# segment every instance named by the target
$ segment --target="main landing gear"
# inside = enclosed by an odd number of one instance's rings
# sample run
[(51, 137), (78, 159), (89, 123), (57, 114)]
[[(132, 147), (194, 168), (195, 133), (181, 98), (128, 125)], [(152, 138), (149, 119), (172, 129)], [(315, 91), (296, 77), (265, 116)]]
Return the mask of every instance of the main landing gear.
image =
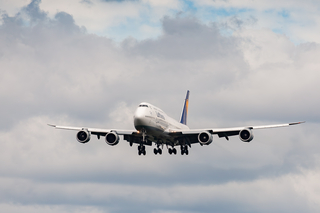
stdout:
[(146, 153), (145, 146), (143, 145), (139, 145), (138, 148), (138, 155), (142, 155), (140, 154), (146, 155)]
[(181, 155), (185, 155), (184, 154), (188, 155), (189, 154), (188, 149), (188, 147), (186, 146), (182, 146), (181, 144)]
[(157, 154), (161, 155), (162, 153), (162, 149), (158, 148), (154, 148), (154, 154), (157, 155)]
[[(187, 155), (189, 154), (188, 147), (185, 145), (181, 145), (181, 155)], [(172, 147), (174, 148), (168, 148), (168, 152), (171, 156), (173, 154), (176, 155), (177, 153), (177, 152), (176, 148)], [(154, 148), (154, 154), (157, 155), (157, 154), (162, 155), (162, 149), (158, 147), (159, 148)], [(141, 145), (138, 147), (139, 150), (139, 155), (144, 154), (144, 155), (146, 154), (145, 150), (145, 146), (142, 146), (142, 147), (143, 151), (140, 151), (141, 148), (140, 149)]]
[[(154, 148), (154, 154), (157, 155), (157, 154), (162, 155), (162, 149), (160, 147), (161, 143), (158, 142), (157, 144), (157, 148)], [(163, 143), (162, 146), (163, 148)]]
[(175, 154), (176, 155), (177, 154), (177, 150), (173, 147), (174, 148), (168, 148), (168, 152), (171, 156), (171, 154)]

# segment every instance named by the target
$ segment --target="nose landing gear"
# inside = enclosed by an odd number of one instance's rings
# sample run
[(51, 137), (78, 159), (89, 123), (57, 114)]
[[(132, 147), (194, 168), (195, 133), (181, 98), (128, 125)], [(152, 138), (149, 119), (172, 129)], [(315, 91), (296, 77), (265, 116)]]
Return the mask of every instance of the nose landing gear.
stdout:
[(138, 155), (142, 155), (140, 154), (146, 155), (146, 153), (145, 146), (143, 145), (139, 145), (138, 148)]
[(142, 141), (140, 145), (138, 147), (138, 155), (142, 155), (140, 154), (146, 155), (146, 150), (144, 145), (143, 145), (146, 141), (146, 130), (144, 129), (142, 129)]

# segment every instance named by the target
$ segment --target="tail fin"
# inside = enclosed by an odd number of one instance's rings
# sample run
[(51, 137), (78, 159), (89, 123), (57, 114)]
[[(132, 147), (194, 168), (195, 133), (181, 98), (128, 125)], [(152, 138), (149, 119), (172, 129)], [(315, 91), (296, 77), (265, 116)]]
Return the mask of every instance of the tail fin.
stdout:
[(187, 124), (187, 118), (188, 110), (189, 96), (189, 92), (190, 94), (189, 89), (187, 92), (185, 101), (183, 109), (181, 116), (180, 124), (181, 123), (185, 125)]

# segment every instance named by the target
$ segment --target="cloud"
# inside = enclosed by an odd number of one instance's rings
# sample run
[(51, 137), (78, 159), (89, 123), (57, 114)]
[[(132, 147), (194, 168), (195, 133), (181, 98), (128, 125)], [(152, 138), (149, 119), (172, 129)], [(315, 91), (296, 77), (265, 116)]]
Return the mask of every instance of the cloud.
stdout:
[(162, 24), (163, 24), (163, 34), (159, 39), (153, 40), (144, 40), (137, 45), (136, 52), (150, 57), (154, 56), (156, 57), (177, 60), (189, 60), (187, 59), (196, 60), (204, 60), (211, 58), (214, 60), (218, 60), (218, 58), (228, 58), (228, 56), (233, 55), (237, 57), (241, 57), (240, 53), (237, 50), (237, 41), (233, 38), (227, 38), (222, 36), (217, 26), (213, 22), (210, 27), (203, 24), (193, 17), (178, 17), (174, 18), (164, 17)]
[[(278, 34), (269, 29), (251, 29), (243, 19), (232, 35), (224, 34), (219, 22), (206, 23), (193, 16), (180, 13), (174, 16), (164, 16), (161, 20), (162, 33), (159, 37), (140, 40), (128, 38), (120, 42), (88, 32), (86, 28), (77, 24), (73, 14), (63, 11), (55, 12), (54, 16), (40, 8), (40, 1), (33, 1), (14, 15), (5, 14), (0, 29), (0, 89), (1, 107), (0, 136), (2, 143), (0, 155), (0, 207), (8, 212), (54, 212), (126, 212), (130, 211), (149, 212), (235, 212), (265, 212), (276, 211), (289, 212), (300, 211), (315, 212), (319, 211), (317, 188), (319, 150), (318, 137), (319, 109), (318, 92), (319, 43), (311, 42), (295, 45), (287, 36)], [(137, 105), (145, 100), (158, 106), (175, 118), (179, 118), (184, 96), (187, 89), (191, 90), (188, 122), (192, 128), (236, 126), (305, 120), (309, 123), (288, 128), (254, 131), (255, 139), (249, 144), (240, 142), (236, 136), (227, 141), (216, 137), (210, 146), (192, 145), (189, 156), (169, 155), (165, 147), (163, 156), (152, 155), (152, 148), (147, 147), (147, 156), (137, 156), (137, 147), (131, 147), (124, 140), (112, 148), (94, 136), (88, 144), (77, 144), (74, 131), (59, 131), (49, 127), (47, 123), (108, 128), (132, 129), (132, 116)]]
[(40, 10), (39, 6), (39, 2), (40, 4), (41, 0), (32, 0), (30, 4), (23, 8), (22, 12), (26, 12), (29, 17), (31, 18), (31, 22), (34, 22), (38, 20), (42, 20), (46, 18), (46, 13)]
[[(70, 0), (68, 4), (64, 4), (64, 1), (59, 0), (55, 1), (51, 1), (43, 0), (40, 6), (41, 9), (47, 11), (49, 16), (53, 18), (57, 11), (63, 11), (67, 13), (72, 14), (76, 23), (81, 26), (85, 26), (89, 32), (102, 36), (107, 36), (120, 41), (131, 35), (141, 39), (149, 38), (150, 35), (155, 37), (159, 35), (161, 25), (159, 21), (164, 15), (169, 15), (182, 8), (182, 2), (177, 0), (159, 1), (138, 1), (134, 0), (116, 1), (111, 1), (91, 0), (89, 4), (82, 1), (76, 0)], [(147, 28), (156, 29), (152, 32), (148, 32)]]
[[(18, 195), (13, 192), (20, 186), (21, 199), (27, 193), (31, 191), (29, 198), (25, 197), (24, 208), (33, 210), (32, 198), (40, 199), (43, 205), (39, 207), (49, 212), (46, 206), (57, 204), (50, 208), (59, 209), (69, 212), (86, 209), (95, 212), (124, 212), (129, 210), (133, 211), (150, 212), (202, 212), (219, 211), (228, 212), (232, 211), (247, 212), (267, 212), (281, 210), (287, 212), (298, 212), (302, 210), (313, 212), (319, 208), (317, 202), (319, 197), (315, 196), (311, 199), (303, 193), (315, 192), (319, 187), (316, 180), (319, 176), (319, 172), (311, 172), (307, 171), (302, 175), (293, 175), (270, 179), (261, 179), (247, 183), (232, 182), (220, 185), (204, 185), (157, 187), (109, 184), (93, 184), (75, 183), (66, 185), (60, 184), (37, 183), (21, 180), (1, 180), (7, 183), (7, 188), (1, 187), (1, 194), (6, 193), (7, 196)], [(72, 207), (67, 205), (81, 203), (80, 207)], [(120, 208), (118, 202), (127, 204)], [(315, 188), (303, 188), (304, 185), (311, 186)], [(313, 203), (309, 206), (305, 204), (309, 202)], [(226, 203), (226, 199), (231, 201)], [(54, 201), (51, 197), (55, 197)]]

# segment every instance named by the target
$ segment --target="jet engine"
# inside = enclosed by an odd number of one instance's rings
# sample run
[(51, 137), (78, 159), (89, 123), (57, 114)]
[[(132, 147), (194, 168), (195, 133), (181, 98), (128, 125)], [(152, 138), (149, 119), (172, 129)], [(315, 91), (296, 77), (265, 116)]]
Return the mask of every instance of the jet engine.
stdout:
[(200, 133), (199, 133), (198, 137), (198, 141), (202, 144), (200, 145), (209, 145), (211, 142), (212, 144), (213, 138), (212, 134), (208, 133), (210, 132), (205, 131)]
[(254, 137), (252, 131), (249, 129), (244, 129), (240, 131), (239, 135), (240, 139), (244, 142), (250, 142), (253, 138)]
[(105, 140), (107, 144), (113, 146), (118, 144), (119, 142), (119, 137), (117, 133), (113, 132), (109, 132), (105, 137)]
[(78, 132), (76, 136), (76, 137), (78, 141), (78, 142), (83, 143), (87, 143), (90, 139), (90, 132), (87, 130), (82, 130)]

